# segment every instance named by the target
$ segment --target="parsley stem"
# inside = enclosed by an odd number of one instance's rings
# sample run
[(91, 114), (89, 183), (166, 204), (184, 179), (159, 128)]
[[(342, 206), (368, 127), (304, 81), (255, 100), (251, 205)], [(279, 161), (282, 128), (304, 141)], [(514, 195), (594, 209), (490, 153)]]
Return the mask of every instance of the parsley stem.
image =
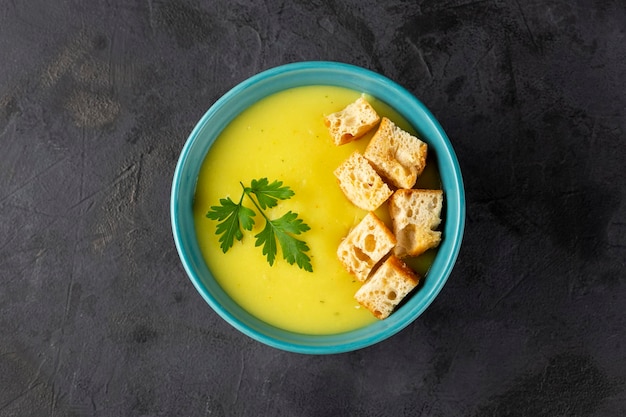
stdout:
[[(245, 193), (245, 189), (244, 187), (244, 191), (241, 196), (238, 204), (240, 207), (242, 204)], [(241, 182), (240, 183), (241, 185)], [(243, 184), (242, 185), (243, 187)]]
[(241, 181), (240, 182), (240, 183), (243, 189), (243, 193), (241, 199), (243, 200), (244, 193), (248, 198), (249, 198), (257, 209), (257, 210), (265, 219), (269, 224), (270, 220), (265, 213), (254, 199)]

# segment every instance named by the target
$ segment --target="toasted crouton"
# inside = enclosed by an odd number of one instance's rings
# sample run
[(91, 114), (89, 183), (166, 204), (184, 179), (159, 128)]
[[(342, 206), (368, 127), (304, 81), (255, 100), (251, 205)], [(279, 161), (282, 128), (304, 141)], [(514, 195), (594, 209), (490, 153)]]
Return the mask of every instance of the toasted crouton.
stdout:
[(441, 213), (443, 202), (443, 190), (406, 189), (397, 189), (388, 201), (388, 208), (397, 242), (394, 252), (398, 257), (416, 256), (431, 248), (438, 246), (441, 240), (441, 232), (435, 230), (441, 222)]
[(368, 161), (356, 150), (333, 172), (336, 177), (340, 188), (349, 200), (358, 207), (368, 211), (374, 211), (387, 200), (392, 193), (391, 189), (387, 185), (372, 167)]
[(342, 241), (338, 247), (337, 251), (337, 255), (344, 268), (362, 282), (366, 280), (372, 269), (383, 257), (387, 255), (394, 246), (396, 242), (394, 235), (388, 228), (373, 212), (369, 212), (361, 221), (358, 225), (354, 227)]
[(354, 102), (350, 104), (340, 111), (330, 114), (324, 117), (324, 123), (328, 128), (335, 145), (342, 145), (348, 143), (361, 137), (376, 125), (380, 120), (379, 115), (365, 98), (361, 97)]
[(375, 316), (379, 319), (384, 319), (388, 317), (404, 297), (410, 293), (419, 283), (419, 277), (401, 260), (392, 254), (372, 275), (369, 279), (355, 294), (355, 299)]
[(387, 118), (383, 117), (377, 130), (364, 152), (364, 157), (369, 160), (378, 172), (397, 188), (412, 188), (425, 167), (427, 152), (427, 144), (397, 126)]

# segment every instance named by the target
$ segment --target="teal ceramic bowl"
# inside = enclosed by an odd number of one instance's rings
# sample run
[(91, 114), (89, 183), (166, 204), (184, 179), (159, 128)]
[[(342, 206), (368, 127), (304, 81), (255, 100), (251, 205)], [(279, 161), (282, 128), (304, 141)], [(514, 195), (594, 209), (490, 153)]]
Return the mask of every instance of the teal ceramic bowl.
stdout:
[[(195, 288), (216, 313), (242, 333), (267, 345), (287, 351), (310, 354), (332, 354), (356, 350), (381, 342), (400, 331), (420, 316), (434, 300), (448, 279), (458, 255), (464, 230), (465, 212), (464, 188), (460, 168), (452, 146), (443, 129), (428, 109), (407, 90), (383, 76), (362, 68), (336, 62), (302, 62), (277, 67), (258, 74), (239, 84), (219, 99), (204, 115), (193, 130), (183, 148), (174, 174), (171, 196), (171, 221), (175, 243), (182, 263)], [(408, 120), (435, 154), (445, 196), (443, 232), (443, 239), (433, 263), (422, 286), (388, 318), (357, 330), (333, 335), (311, 335), (295, 333), (271, 326), (248, 313), (233, 301), (218, 284), (204, 261), (195, 234), (193, 211), (194, 194), (199, 171), (207, 153), (222, 130), (241, 112), (264, 97), (283, 90), (306, 85), (323, 85), (340, 86), (369, 94), (388, 104)]]

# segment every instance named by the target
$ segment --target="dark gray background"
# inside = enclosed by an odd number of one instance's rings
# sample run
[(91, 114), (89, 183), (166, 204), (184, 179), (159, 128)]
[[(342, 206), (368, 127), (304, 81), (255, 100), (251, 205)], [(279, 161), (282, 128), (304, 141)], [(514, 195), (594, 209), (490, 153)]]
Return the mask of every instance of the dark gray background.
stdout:
[[(453, 0), (397, 1), (326, 0), (308, 1), (87, 1), (0, 1), (0, 416), (626, 416), (626, 141), (626, 7), (622, 1)], [(197, 294), (182, 269), (172, 239), (168, 206), (172, 175), (180, 151), (194, 124), (218, 97), (249, 76), (276, 65), (303, 60), (337, 60), (370, 68), (404, 85), (434, 112), (452, 140), (465, 176), (468, 212), (465, 238), (456, 268), (438, 298), (417, 321), (389, 340), (361, 351), (331, 356), (308, 356), (278, 351), (246, 338), (221, 320)]]

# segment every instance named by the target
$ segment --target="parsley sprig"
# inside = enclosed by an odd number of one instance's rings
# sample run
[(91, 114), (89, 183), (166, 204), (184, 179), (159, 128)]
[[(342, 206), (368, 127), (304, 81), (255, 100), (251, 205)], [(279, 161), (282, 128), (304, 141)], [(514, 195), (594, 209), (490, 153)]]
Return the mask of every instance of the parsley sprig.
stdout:
[(265, 225), (262, 231), (255, 235), (255, 246), (263, 246), (262, 251), (270, 265), (274, 264), (279, 244), (285, 260), (291, 265), (295, 263), (302, 269), (312, 272), (311, 260), (306, 253), (309, 249), (308, 245), (294, 236), (309, 231), (310, 227), (299, 218), (297, 213), (289, 211), (277, 219), (270, 219), (264, 210), (277, 206), (279, 200), (287, 200), (296, 194), (287, 186), (283, 186), (282, 181), (274, 181), (270, 184), (267, 178), (262, 178), (258, 180), (252, 180), (249, 188), (241, 182), (242, 192), (237, 204), (230, 197), (222, 198), (219, 206), (211, 206), (206, 215), (209, 219), (218, 221), (215, 234), (220, 235), (219, 241), (221, 250), (225, 253), (233, 246), (235, 240), (239, 241), (243, 239), (243, 230), (251, 231), (255, 223), (255, 211), (243, 205), (244, 196), (248, 197), (265, 221)]

